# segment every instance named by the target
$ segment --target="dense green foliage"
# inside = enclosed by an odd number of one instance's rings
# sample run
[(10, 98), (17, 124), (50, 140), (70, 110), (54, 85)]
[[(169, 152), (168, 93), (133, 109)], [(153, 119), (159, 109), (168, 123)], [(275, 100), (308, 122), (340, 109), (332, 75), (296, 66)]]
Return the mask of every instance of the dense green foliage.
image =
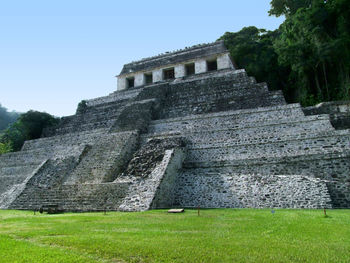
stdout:
[(225, 42), (238, 67), (247, 69), (248, 74), (256, 77), (258, 81), (264, 81), (268, 83), (271, 89), (282, 89), (288, 102), (300, 102), (303, 106), (312, 105), (321, 101), (342, 100), (350, 100), (350, 0), (330, 0), (326, 1), (320, 0), (272, 0), (270, 14), (279, 16), (283, 15), (287, 18), (282, 25), (276, 31), (268, 31), (254, 27), (247, 27), (236, 33), (227, 32), (221, 37)]
[(268, 31), (251, 26), (252, 27), (246, 27), (236, 33), (226, 32), (220, 39), (224, 39), (225, 43), (238, 67), (246, 69), (249, 75), (253, 76), (260, 82), (264, 81), (268, 83), (271, 89), (280, 89), (288, 84), (283, 83), (284, 76), (289, 73), (288, 68), (281, 67), (278, 63), (278, 57), (274, 48), (273, 44), (275, 40), (279, 35), (279, 31)]
[(35, 139), (40, 137), (43, 129), (47, 127), (52, 126), (58, 123), (59, 119), (54, 117), (50, 114), (36, 111), (28, 111), (27, 113), (21, 114), (19, 118), (4, 131), (0, 138), (0, 154), (6, 152), (13, 150), (16, 151), (20, 150), (25, 140)]
[(324, 217), (323, 210), (278, 210), (273, 214), (267, 209), (211, 209), (202, 211), (198, 217), (196, 210), (187, 210), (181, 214), (169, 214), (164, 210), (128, 213), (108, 212), (106, 216), (102, 213), (93, 213), (50, 215), (21, 211), (0, 211), (0, 254), (1, 262), (107, 262), (291, 262), (350, 262), (350, 213), (345, 210), (328, 210), (328, 217)]
[(8, 112), (7, 109), (0, 104), (0, 131), (1, 131), (7, 128), (9, 124), (10, 124), (16, 121), (20, 114), (16, 112)]

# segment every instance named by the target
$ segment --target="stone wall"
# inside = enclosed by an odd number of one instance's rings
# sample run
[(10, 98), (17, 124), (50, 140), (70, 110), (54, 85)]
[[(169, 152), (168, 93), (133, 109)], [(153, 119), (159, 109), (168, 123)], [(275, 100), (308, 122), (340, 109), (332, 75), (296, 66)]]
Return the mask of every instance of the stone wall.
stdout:
[(297, 175), (262, 175), (250, 174), (246, 175), (240, 174), (226, 174), (208, 173), (199, 175), (195, 174), (182, 173), (178, 180), (178, 187), (176, 190), (175, 204), (180, 207), (201, 207), (214, 208), (218, 207), (237, 208), (245, 208), (249, 207), (254, 208), (331, 208), (331, 202), (326, 183), (318, 179)]
[(314, 106), (303, 108), (303, 110), (306, 115), (329, 114), (330, 116), (331, 122), (333, 126), (337, 129), (350, 129), (350, 101), (335, 101), (333, 102), (324, 102)]

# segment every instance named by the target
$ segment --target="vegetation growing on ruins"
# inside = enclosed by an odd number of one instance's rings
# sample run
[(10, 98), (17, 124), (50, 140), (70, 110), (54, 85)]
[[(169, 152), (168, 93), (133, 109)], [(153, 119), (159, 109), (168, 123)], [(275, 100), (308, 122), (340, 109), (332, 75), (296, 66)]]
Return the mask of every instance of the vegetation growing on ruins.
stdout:
[(226, 45), (239, 68), (245, 68), (249, 75), (255, 76), (259, 82), (266, 81), (271, 89), (282, 89), (288, 102), (300, 102), (303, 106), (313, 105), (321, 101), (344, 100), (350, 100), (350, 0), (300, 0), (296, 1), (284, 0), (272, 0), (269, 14), (277, 16), (285, 15), (286, 19), (276, 31), (268, 31), (254, 27), (247, 27), (236, 33), (227, 32), (220, 38), (225, 40)]
[(16, 151), (20, 150), (25, 140), (35, 139), (40, 137), (43, 129), (50, 126), (54, 125), (58, 123), (59, 119), (47, 113), (35, 111), (32, 110), (20, 115), (17, 120), (4, 130), (0, 137), (0, 154), (11, 151)]
[(0, 254), (1, 262), (350, 262), (350, 216), (347, 210), (329, 210), (326, 218), (321, 210), (277, 210), (274, 214), (269, 210), (231, 209), (201, 210), (199, 217), (196, 210), (187, 210), (182, 214), (169, 214), (162, 210), (156, 210), (138, 213), (122, 213), (118, 212), (73, 214), (52, 215), (42, 214), (27, 211), (0, 211)]

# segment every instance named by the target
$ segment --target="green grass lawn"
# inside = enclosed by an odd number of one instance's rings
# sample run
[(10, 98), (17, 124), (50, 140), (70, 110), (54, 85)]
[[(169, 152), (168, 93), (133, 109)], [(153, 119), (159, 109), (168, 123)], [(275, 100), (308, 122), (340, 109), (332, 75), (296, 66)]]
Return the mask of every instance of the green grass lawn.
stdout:
[(27, 211), (8, 211), (0, 210), (0, 262), (350, 262), (350, 210), (327, 210), (328, 217), (324, 217), (323, 210), (276, 210), (275, 215), (268, 210), (240, 209), (212, 209), (202, 210), (199, 217), (196, 210), (188, 210), (181, 214), (168, 214), (164, 209), (138, 213), (108, 212), (106, 216), (102, 213), (86, 213), (78, 214), (70, 213), (57, 215), (37, 214)]

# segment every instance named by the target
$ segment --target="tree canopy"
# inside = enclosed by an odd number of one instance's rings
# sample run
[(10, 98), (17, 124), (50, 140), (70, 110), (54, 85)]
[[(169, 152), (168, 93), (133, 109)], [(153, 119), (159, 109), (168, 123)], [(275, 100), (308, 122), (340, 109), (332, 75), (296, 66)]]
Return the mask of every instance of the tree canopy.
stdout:
[(25, 140), (36, 139), (40, 137), (44, 128), (55, 125), (59, 122), (59, 119), (47, 113), (40, 112), (31, 110), (26, 113), (20, 115), (18, 119), (5, 130), (0, 138), (0, 153), (11, 151), (16, 151), (20, 150)]
[(340, 100), (350, 100), (350, 0), (272, 0), (269, 14), (278, 16), (283, 15), (287, 18), (282, 25), (276, 31), (268, 31), (254, 27), (247, 27), (236, 33), (227, 32), (222, 37), (237, 65), (241, 68), (245, 68), (249, 74), (256, 77), (258, 81), (264, 81), (268, 83), (271, 89), (282, 89), (288, 102), (300, 102), (303, 106), (312, 105), (321, 101)]

